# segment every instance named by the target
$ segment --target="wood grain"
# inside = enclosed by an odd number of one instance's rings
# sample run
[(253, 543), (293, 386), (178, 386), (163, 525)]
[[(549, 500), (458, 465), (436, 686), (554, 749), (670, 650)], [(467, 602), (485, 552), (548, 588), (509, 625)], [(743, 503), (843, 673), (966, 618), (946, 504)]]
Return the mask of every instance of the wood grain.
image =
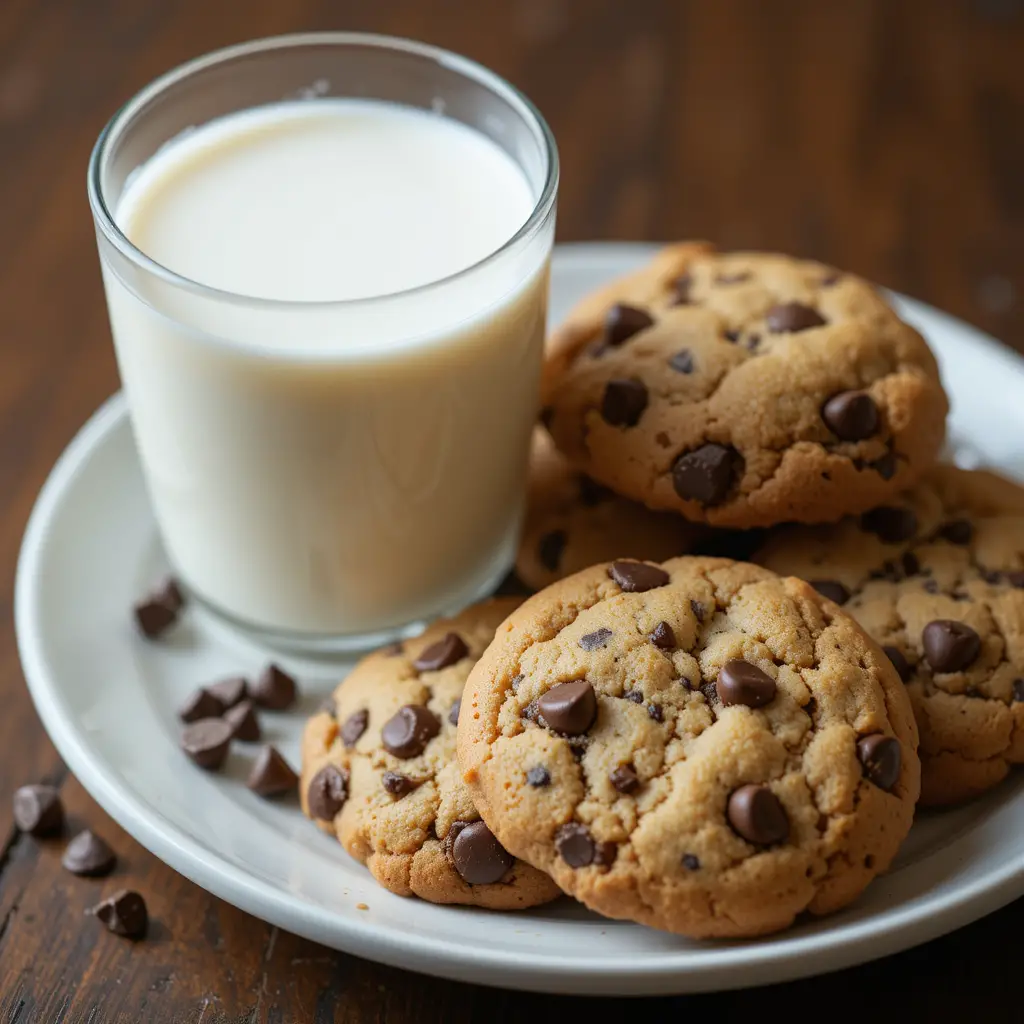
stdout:
[[(931, 301), (1024, 350), (1024, 7), (1020, 0), (516, 0), (253, 0), (236, 6), (197, 0), (5, 0), (0, 6), (0, 422), (0, 566), (10, 582), (26, 517), (47, 471), (76, 428), (117, 385), (84, 186), (85, 165), (95, 136), (116, 107), (153, 76), (191, 55), (242, 39), (288, 31), (343, 28), (409, 35), (461, 51), (493, 67), (531, 95), (552, 123), (563, 157), (560, 239), (707, 237), (727, 246), (778, 248), (827, 260)], [(65, 772), (32, 711), (16, 657), (9, 584), (0, 591), (0, 793), (41, 777), (61, 783), (70, 813), (111, 840), (123, 860), (116, 876), (98, 883), (73, 878), (59, 869), (60, 842), (39, 843), (14, 831), (6, 798), (0, 806), (0, 1022), (58, 1022), (543, 1021), (635, 1012), (630, 1004), (502, 993), (415, 976), (336, 954), (273, 929), (211, 897), (155, 860), (108, 820)], [(886, 961), (812, 981), (725, 995), (645, 1001), (641, 1012), (650, 1019), (749, 1015), (869, 1003), (874, 1018), (1019, 1020), (1015, 959), (1024, 906), (1016, 904), (953, 936)], [(156, 921), (152, 939), (136, 945), (105, 934), (83, 910), (121, 884), (146, 892)]]

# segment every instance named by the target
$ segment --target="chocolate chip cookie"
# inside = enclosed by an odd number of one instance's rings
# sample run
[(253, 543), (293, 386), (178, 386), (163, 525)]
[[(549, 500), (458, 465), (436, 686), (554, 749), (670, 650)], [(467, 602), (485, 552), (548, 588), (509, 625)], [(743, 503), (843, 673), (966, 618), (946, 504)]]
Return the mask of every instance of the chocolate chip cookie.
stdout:
[(934, 461), (942, 443), (948, 405), (931, 352), (919, 334), (903, 322), (867, 282), (818, 263), (758, 253), (719, 254), (708, 245), (690, 243), (664, 248), (645, 269), (612, 283), (583, 301), (549, 340), (544, 379), (545, 421), (559, 447), (576, 467), (623, 496), (714, 525), (743, 528), (789, 522), (828, 522), (876, 506), (914, 483)]
[(551, 900), (560, 893), (549, 877), (509, 855), (481, 820), (460, 777), (455, 758), (456, 724), (464, 681), (499, 624), (519, 601), (507, 598), (481, 603), (452, 620), (435, 623), (422, 636), (364, 658), (335, 692), (329, 708), (310, 718), (302, 740), (301, 802), (304, 811), (325, 831), (335, 834), (349, 854), (365, 863), (380, 885), (400, 895), (416, 895), (430, 902), (519, 910)]
[(831, 526), (786, 528), (776, 533), (754, 559), (775, 571), (799, 575), (857, 619), (887, 653), (906, 684), (919, 727), (923, 804), (936, 805), (962, 801), (985, 791), (1005, 777), (1011, 765), (1024, 762), (1024, 489), (989, 473), (940, 466), (910, 492), (892, 503)]
[(586, 569), (531, 597), (505, 621), (467, 681), (459, 724), (459, 761), (479, 811), (506, 849), (551, 875), (563, 889), (601, 913), (696, 937), (760, 935), (784, 928), (801, 912), (826, 913), (850, 903), (891, 860), (909, 829), (919, 786), (916, 730), (907, 694), (889, 660), (856, 623), (801, 580), (781, 579), (761, 568), (722, 559), (684, 557), (657, 564), (619, 561)]

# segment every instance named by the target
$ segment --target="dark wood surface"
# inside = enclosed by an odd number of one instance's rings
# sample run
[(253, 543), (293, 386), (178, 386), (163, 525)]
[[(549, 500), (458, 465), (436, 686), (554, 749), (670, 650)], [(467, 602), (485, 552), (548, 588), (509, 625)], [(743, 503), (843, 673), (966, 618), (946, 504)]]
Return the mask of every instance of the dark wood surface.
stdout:
[[(1024, 350), (1024, 3), (1014, 0), (395, 0), (258, 0), (228, 5), (209, 0), (0, 0), (0, 571), (8, 582), (0, 592), (0, 795), (29, 780), (58, 781), (74, 823), (93, 825), (122, 856), (117, 875), (100, 883), (73, 878), (59, 868), (61, 845), (17, 834), (5, 796), (0, 807), (0, 1022), (448, 1022), (588, 1019), (609, 1003), (500, 992), (416, 976), (342, 955), (280, 932), (211, 897), (157, 861), (114, 825), (66, 772), (36, 718), (21, 677), (11, 620), (11, 585), (21, 533), (37, 491), (60, 450), (100, 401), (117, 387), (84, 184), (89, 147), (113, 110), (151, 77), (191, 55), (242, 39), (302, 29), (350, 28), (414, 36), (461, 51), (491, 66), (527, 91), (551, 121), (563, 155), (560, 239), (707, 237), (726, 246), (777, 248), (824, 259), (936, 303)], [(954, 935), (888, 960), (814, 980), (738, 993), (614, 1004), (615, 1014), (674, 1020), (797, 1012), (826, 1014), (857, 1006), (871, 1018), (1020, 1020), (1018, 963), (1024, 904), (1017, 903)], [(137, 946), (100, 932), (83, 912), (102, 893), (127, 885), (146, 893), (156, 922), (150, 940)]]

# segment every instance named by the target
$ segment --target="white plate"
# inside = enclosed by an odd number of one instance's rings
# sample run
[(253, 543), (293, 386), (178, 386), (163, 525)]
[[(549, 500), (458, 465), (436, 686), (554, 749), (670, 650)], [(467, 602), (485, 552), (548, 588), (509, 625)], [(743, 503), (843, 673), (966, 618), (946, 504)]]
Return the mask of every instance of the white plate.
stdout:
[[(397, 966), (477, 983), (568, 993), (654, 994), (730, 988), (810, 975), (886, 955), (963, 925), (1024, 893), (1024, 772), (973, 806), (919, 820), (891, 873), (875, 882), (855, 907), (825, 920), (807, 922), (775, 938), (749, 942), (696, 943), (633, 925), (603, 920), (567, 900), (528, 913), (508, 914), (440, 907), (391, 895), (374, 886), (365, 869), (303, 819), (296, 806), (265, 803), (243, 787), (249, 753), (233, 751), (224, 776), (208, 776), (185, 762), (176, 745), (175, 707), (193, 686), (221, 674), (255, 670), (268, 656), (193, 610), (168, 641), (150, 645), (136, 638), (127, 609), (165, 567), (122, 399), (116, 396), (98, 411), (60, 458), (42, 492), (26, 532), (16, 583), (16, 624), (21, 655), (33, 698), (49, 733), (70, 767), (107, 812), (158, 857), (216, 895), (274, 924), (341, 950)], [(957, 455), (1022, 473), (1024, 362), (982, 334), (920, 303), (900, 300), (906, 315), (922, 329), (939, 354), (954, 401), (953, 433)], [(558, 250), (553, 267), (553, 318), (585, 291), (647, 257), (648, 246), (580, 245)], [(271, 739), (296, 763), (302, 716), (326, 695), (344, 663), (283, 661), (302, 676), (306, 695), (301, 713), (263, 716)]]

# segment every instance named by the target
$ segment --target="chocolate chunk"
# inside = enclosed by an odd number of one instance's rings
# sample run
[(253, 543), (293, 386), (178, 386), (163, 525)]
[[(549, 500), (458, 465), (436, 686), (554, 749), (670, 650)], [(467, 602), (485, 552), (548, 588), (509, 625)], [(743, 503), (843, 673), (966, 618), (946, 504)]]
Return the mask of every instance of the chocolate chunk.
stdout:
[(550, 784), (551, 780), (550, 774), (547, 768), (538, 765), (530, 768), (526, 774), (526, 779), (529, 785), (536, 788), (544, 787)]
[(582, 735), (592, 726), (597, 714), (597, 702), (594, 690), (590, 683), (584, 680), (579, 680), (555, 685), (538, 699), (538, 709), (549, 729), (571, 736)]
[(638, 775), (632, 765), (626, 764), (617, 767), (611, 772), (609, 778), (614, 788), (621, 793), (626, 794), (634, 793), (641, 785)]
[(821, 326), (827, 323), (817, 310), (798, 302), (789, 302), (774, 306), (768, 312), (765, 318), (768, 329), (773, 333), (798, 332)]
[(116, 866), (116, 854), (105, 841), (90, 830), (83, 830), (68, 843), (62, 858), (62, 866), (71, 873), (82, 876), (99, 877), (109, 874)]
[(453, 703), (449, 711), (448, 720), (451, 725), (456, 726), (458, 725), (459, 716), (461, 708), (462, 699), (458, 698)]
[(896, 739), (879, 734), (871, 734), (860, 738), (857, 743), (857, 755), (862, 765), (864, 776), (877, 787), (885, 791), (891, 791), (899, 779), (901, 764), (901, 747)]
[(654, 320), (645, 310), (632, 306), (620, 303), (612, 306), (606, 315), (604, 341), (607, 346), (614, 347), (620, 346), (636, 334), (648, 328), (654, 324)]
[(608, 646), (607, 642), (613, 635), (612, 630), (602, 627), (592, 633), (587, 634), (581, 637), (579, 641), (579, 646), (586, 651), (591, 651)]
[(683, 348), (669, 359), (669, 366), (677, 372), (688, 375), (694, 372), (695, 363), (691, 350)]
[(690, 603), (690, 608), (698, 623), (703, 623), (706, 612), (706, 610), (703, 604), (691, 598)]
[(464, 658), (469, 654), (469, 649), (462, 637), (453, 632), (449, 632), (439, 640), (424, 649), (413, 662), (413, 666), (418, 672), (438, 671), (455, 664)]
[(252, 698), (256, 704), (269, 710), (286, 710), (296, 701), (298, 691), (295, 679), (286, 673), (276, 665), (272, 663), (267, 665), (254, 682), (252, 689)]
[(748, 271), (735, 271), (731, 272), (724, 272), (717, 275), (714, 280), (716, 284), (726, 286), (745, 282), (751, 279), (751, 273)]
[(958, 672), (970, 666), (977, 658), (981, 651), (980, 637), (972, 628), (961, 622), (950, 620), (934, 620), (925, 626), (922, 635), (922, 641), (925, 657), (934, 671), (940, 673)]
[(145, 936), (148, 924), (148, 916), (146, 904), (142, 896), (137, 891), (121, 890), (102, 901), (92, 909), (91, 913), (99, 919), (110, 932), (124, 937), (136, 939)]
[(451, 861), (461, 878), (470, 885), (484, 885), (498, 883), (513, 865), (513, 858), (498, 841), (483, 821), (475, 821), (470, 823), (458, 822), (453, 824), (454, 835), (449, 831), (450, 842), (446, 843)]
[(732, 659), (724, 664), (718, 674), (716, 686), (717, 695), (724, 706), (741, 704), (752, 708), (763, 707), (771, 702), (776, 694), (776, 683), (770, 676), (749, 662), (739, 659)]
[(663, 586), (670, 582), (670, 575), (659, 567), (642, 562), (630, 561), (616, 561), (610, 567), (608, 571), (609, 576), (626, 592), (643, 592)]
[(235, 706), (248, 697), (248, 685), (244, 677), (229, 677), (209, 685), (206, 688), (207, 692), (216, 699), (224, 710)]
[(905, 542), (914, 536), (918, 527), (916, 515), (910, 510), (905, 508), (882, 506), (861, 515), (861, 527), (866, 531), (874, 534), (885, 543), (893, 544)]
[(387, 792), (398, 800), (417, 788), (418, 783), (404, 774), (388, 770), (382, 774), (382, 786)]
[(17, 789), (13, 795), (12, 808), (14, 823), (20, 831), (37, 836), (55, 835), (61, 831), (64, 823), (64, 812), (57, 788), (44, 784), (27, 784)]
[(189, 723), (205, 718), (216, 717), (223, 713), (224, 706), (218, 699), (205, 688), (198, 688), (189, 695), (179, 709), (178, 716), (181, 721)]
[(885, 646), (881, 649), (889, 659), (903, 683), (907, 681), (911, 677), (913, 669), (907, 659), (900, 649), (894, 646)]
[(417, 756), (423, 752), (427, 745), (440, 731), (440, 723), (435, 715), (425, 706), (408, 704), (401, 707), (384, 725), (381, 731), (381, 739), (386, 750), (398, 758), (409, 759)]
[(766, 846), (784, 842), (789, 836), (789, 823), (785, 810), (776, 795), (766, 786), (748, 784), (736, 789), (729, 797), (727, 805), (727, 818), (734, 831), (744, 839), (755, 845)]
[(555, 845), (558, 852), (567, 865), (574, 868), (581, 868), (589, 865), (593, 862), (595, 854), (595, 845), (588, 828), (581, 823), (571, 822), (561, 826), (556, 833)]
[(339, 734), (344, 746), (351, 749), (364, 733), (368, 725), (368, 711), (363, 708), (352, 713), (345, 721), (340, 730)]
[(898, 469), (898, 461), (894, 453), (888, 452), (868, 465), (886, 481), (890, 480), (895, 476)]
[(682, 864), (685, 869), (692, 871), (699, 870), (701, 865), (699, 858), (695, 855), (687, 853), (682, 856)]
[(314, 818), (324, 821), (332, 821), (341, 810), (348, 796), (348, 772), (333, 765), (327, 765), (318, 771), (311, 780), (307, 792), (307, 803), (309, 812)]
[(613, 492), (586, 475), (581, 475), (578, 479), (579, 496), (581, 503), (588, 507), (593, 507), (613, 497)]
[(843, 605), (848, 601), (851, 595), (850, 592), (841, 582), (833, 580), (812, 580), (808, 582), (819, 594), (838, 605)]
[(545, 568), (552, 572), (557, 572), (568, 538), (566, 531), (559, 529), (545, 533), (539, 540), (537, 549), (538, 559)]
[(228, 709), (221, 718), (231, 727), (231, 738), (244, 742), (254, 742), (259, 740), (262, 734), (260, 725), (251, 701), (246, 700)]
[(862, 391), (846, 391), (831, 397), (822, 407), (822, 419), (832, 432), (841, 440), (856, 441), (871, 437), (878, 430), (880, 419), (878, 408), (871, 396)]
[(1024, 702), (1024, 678), (1017, 678), (1012, 683), (1012, 703)]
[(661, 705), (655, 703), (651, 703), (647, 707), (648, 716), (654, 721), (660, 723), (665, 719)]
[(672, 286), (674, 293), (674, 298), (673, 305), (686, 305), (691, 303), (691, 291), (693, 283), (692, 276), (687, 272), (682, 275), (674, 281)]
[(601, 405), (600, 413), (605, 422), (612, 426), (625, 427), (634, 427), (639, 421), (648, 404), (648, 392), (646, 387), (641, 381), (625, 378), (618, 378), (609, 381), (605, 388)]
[(938, 535), (949, 542), (958, 545), (968, 545), (973, 538), (974, 532), (973, 524), (968, 520), (962, 518), (949, 521), (940, 527)]
[(176, 622), (184, 605), (184, 597), (176, 581), (169, 576), (146, 597), (135, 605), (133, 609), (136, 622), (143, 635), (150, 639), (156, 639)]
[(673, 486), (678, 495), (685, 500), (694, 500), (706, 505), (716, 505), (725, 500), (732, 488), (738, 474), (737, 463), (737, 454), (734, 449), (710, 442), (693, 451), (684, 454), (677, 459), (673, 467)]
[(221, 718), (206, 718), (187, 725), (181, 734), (181, 746), (183, 750), (195, 764), (206, 770), (217, 770), (223, 765), (229, 749), (233, 728)]
[(249, 789), (263, 797), (275, 797), (295, 792), (300, 778), (275, 747), (268, 744), (259, 752), (250, 772), (247, 783)]
[(665, 651), (670, 650), (676, 647), (676, 638), (672, 627), (665, 621), (661, 621), (655, 627), (650, 636), (651, 642), (658, 648)]

